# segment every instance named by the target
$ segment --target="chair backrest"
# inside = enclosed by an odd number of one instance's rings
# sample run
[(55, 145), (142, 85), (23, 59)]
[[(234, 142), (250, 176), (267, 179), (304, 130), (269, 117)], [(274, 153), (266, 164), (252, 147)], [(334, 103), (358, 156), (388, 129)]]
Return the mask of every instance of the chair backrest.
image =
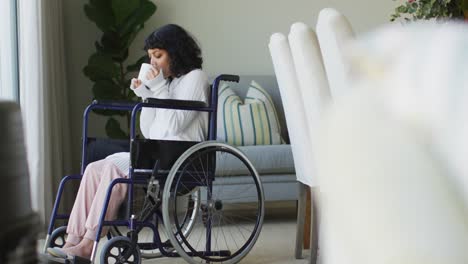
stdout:
[(349, 72), (349, 66), (344, 56), (344, 49), (347, 43), (354, 38), (354, 32), (347, 18), (336, 10), (331, 8), (326, 8), (320, 11), (317, 22), (316, 31), (323, 57), (324, 64), (330, 87), (332, 97), (334, 98), (343, 94), (348, 90), (349, 82), (348, 76)]
[(311, 145), (308, 126), (306, 125), (307, 121), (304, 106), (302, 102), (300, 89), (290, 48), (287, 38), (282, 33), (276, 33), (271, 36), (269, 46), (270, 51), (278, 84), (285, 113), (295, 166), (297, 180), (309, 185), (315, 185), (312, 176), (315, 169), (311, 166), (310, 161), (312, 158), (310, 148)]
[(330, 92), (319, 45), (316, 34), (313, 30), (303, 23), (296, 23), (292, 25), (288, 38), (295, 67), (301, 96), (301, 101), (304, 106), (305, 115), (307, 122), (311, 143), (310, 149), (313, 150), (317, 136), (317, 132), (324, 107), (330, 103)]

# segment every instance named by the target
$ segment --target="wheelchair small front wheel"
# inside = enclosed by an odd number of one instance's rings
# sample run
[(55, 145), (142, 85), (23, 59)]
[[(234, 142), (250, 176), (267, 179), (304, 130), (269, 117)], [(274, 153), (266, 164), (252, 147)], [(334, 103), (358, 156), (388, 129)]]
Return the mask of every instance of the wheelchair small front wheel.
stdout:
[(100, 262), (102, 264), (122, 264), (126, 263), (133, 264), (140, 264), (141, 262), (140, 250), (137, 244), (133, 244), (131, 240), (128, 237), (118, 236), (107, 241), (102, 248)]
[(62, 226), (57, 228), (50, 234), (47, 247), (52, 248), (57, 247), (61, 248), (65, 245), (67, 236), (66, 230), (67, 228), (67, 226)]
[[(162, 213), (167, 235), (178, 254), (190, 263), (206, 263), (219, 262), (232, 264), (240, 261), (252, 248), (259, 236), (263, 222), (264, 212), (264, 197), (263, 188), (258, 173), (244, 154), (236, 148), (221, 142), (202, 142), (190, 148), (176, 161), (169, 174), (163, 190)], [(195, 188), (199, 188), (201, 194), (199, 207), (195, 218), (191, 220), (192, 224), (191, 233), (184, 232), (184, 219), (179, 217), (179, 211), (186, 211), (188, 208), (181, 208), (177, 198)]]

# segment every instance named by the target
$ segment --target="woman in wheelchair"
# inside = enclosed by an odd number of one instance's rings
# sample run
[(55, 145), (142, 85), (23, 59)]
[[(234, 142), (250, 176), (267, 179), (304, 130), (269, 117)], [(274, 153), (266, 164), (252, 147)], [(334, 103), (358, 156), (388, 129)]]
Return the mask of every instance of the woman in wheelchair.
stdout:
[[(132, 79), (130, 89), (139, 97), (143, 99), (150, 98), (189, 100), (208, 102), (209, 85), (207, 75), (201, 70), (202, 62), (201, 51), (195, 40), (181, 26), (170, 24), (157, 29), (146, 38), (144, 48), (147, 52), (152, 65), (142, 79)], [(114, 153), (102, 160), (90, 163), (85, 170), (73, 208), (71, 212), (66, 232), (68, 234), (65, 245), (61, 248), (47, 248), (50, 254), (57, 257), (78, 256), (86, 258), (90, 258), (102, 208), (105, 198), (107, 189), (112, 180), (116, 178), (127, 178), (130, 164), (130, 157), (128, 152)], [(186, 111), (180, 111), (168, 109), (143, 108), (140, 117), (140, 128), (144, 138), (165, 140), (202, 141), (206, 139), (208, 124), (208, 116), (206, 112)], [(105, 219), (109, 220), (115, 219), (120, 205), (126, 196), (128, 184), (118, 184), (113, 188)]]

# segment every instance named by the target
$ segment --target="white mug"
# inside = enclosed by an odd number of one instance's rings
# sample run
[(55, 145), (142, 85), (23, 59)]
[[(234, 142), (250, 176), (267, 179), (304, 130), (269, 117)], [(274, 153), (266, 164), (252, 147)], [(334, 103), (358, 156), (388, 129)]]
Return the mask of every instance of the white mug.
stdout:
[(145, 83), (148, 81), (147, 77), (146, 77), (149, 70), (153, 68), (151, 64), (146, 63), (142, 63), (138, 76), (138, 79)]

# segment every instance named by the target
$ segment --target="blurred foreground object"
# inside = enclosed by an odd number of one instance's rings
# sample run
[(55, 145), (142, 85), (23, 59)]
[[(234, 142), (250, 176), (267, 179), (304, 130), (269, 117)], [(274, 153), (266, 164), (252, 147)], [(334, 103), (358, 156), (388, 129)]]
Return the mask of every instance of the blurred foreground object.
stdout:
[(405, 26), (391, 26), (380, 29), (356, 41), (349, 47), (348, 52), (352, 75), (352, 91), (345, 96), (336, 99), (324, 119), (317, 152), (319, 184), (322, 192), (323, 233), (328, 243), (323, 248), (326, 258), (323, 263), (339, 263), (332, 252), (342, 252), (347, 263), (372, 264), (400, 263), (423, 264), (441, 263), (462, 264), (468, 263), (468, 66), (468, 27), (464, 25), (423, 23)]
[(0, 202), (1, 200), (0, 209), (1, 214), (0, 221), (0, 263), (12, 264), (13, 263), (37, 263), (36, 244), (37, 237), (36, 237), (39, 226), (39, 219), (36, 214), (32, 211), (30, 197), (29, 175), (24, 141), (22, 119), (19, 107), (16, 103), (5, 101), (0, 101), (0, 120), (2, 127), (0, 131)]

